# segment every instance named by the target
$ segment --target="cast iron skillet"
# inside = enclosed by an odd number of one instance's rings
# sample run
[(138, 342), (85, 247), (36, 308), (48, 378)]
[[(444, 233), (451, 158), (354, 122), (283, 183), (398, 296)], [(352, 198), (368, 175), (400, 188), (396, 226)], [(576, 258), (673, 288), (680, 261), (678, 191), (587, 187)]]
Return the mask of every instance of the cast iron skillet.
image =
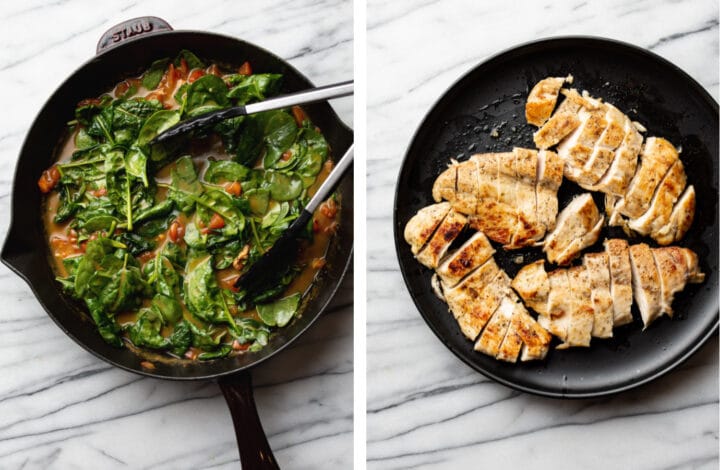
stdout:
[[(160, 18), (146, 17), (127, 21), (109, 30), (99, 42), (96, 56), (73, 73), (49, 99), (38, 115), (25, 140), (18, 161), (12, 195), (12, 221), (1, 255), (2, 261), (28, 283), (41, 304), (61, 329), (89, 352), (117, 367), (146, 376), (174, 380), (217, 380), (227, 400), (234, 422), (243, 468), (278, 468), (259, 421), (253, 398), (249, 369), (279, 352), (309, 327), (332, 298), (346, 271), (352, 252), (353, 228), (352, 174), (346, 177), (338, 189), (342, 199), (339, 230), (331, 243), (320, 289), (304, 304), (301, 316), (272, 335), (268, 345), (258, 352), (206, 362), (155, 360), (155, 370), (143, 369), (140, 364), (144, 359), (126, 348), (116, 349), (106, 344), (83, 309), (62, 293), (52, 271), (41, 216), (42, 198), (36, 184), (38, 177), (54, 160), (54, 149), (63, 136), (66, 122), (72, 119), (76, 103), (85, 98), (99, 95), (124, 78), (139, 74), (154, 60), (163, 57), (173, 57), (183, 48), (192, 50), (200, 56), (220, 63), (235, 64), (250, 61), (255, 72), (282, 72), (284, 92), (297, 91), (313, 87), (312, 83), (285, 61), (265, 50), (237, 39), (205, 32), (174, 31)], [(354, 134), (340, 120), (327, 103), (317, 103), (304, 108), (316, 125), (321, 128), (336, 157), (342, 155), (352, 142)]]
[[(441, 341), (464, 362), (490, 378), (518, 390), (553, 397), (591, 397), (611, 394), (645, 384), (670, 370), (692, 355), (718, 328), (718, 104), (689, 76), (671, 63), (648, 51), (620, 42), (588, 37), (567, 37), (528, 43), (498, 54), (476, 67), (455, 83), (431, 109), (417, 131), (406, 153), (397, 184), (394, 213), (395, 242), (401, 270), (410, 293), (422, 316)], [(525, 122), (524, 103), (530, 88), (546, 76), (566, 76), (569, 72), (575, 76), (574, 87), (605, 99), (647, 127), (647, 136), (663, 136), (682, 149), (681, 157), (687, 171), (688, 183), (695, 185), (698, 206), (690, 233), (679, 244), (693, 249), (699, 256), (706, 279), (702, 285), (689, 285), (674, 301), (675, 319), (661, 318), (642, 333), (638, 312), (633, 308), (636, 320), (630, 325), (615, 330), (612, 340), (593, 340), (591, 347), (550, 352), (543, 362), (507, 364), (473, 351), (473, 343), (464, 338), (446, 305), (433, 294), (430, 288), (431, 271), (416, 261), (403, 237), (404, 226), (419, 208), (432, 203), (431, 188), (434, 180), (452, 158), (464, 160), (474, 153), (511, 150), (513, 146), (533, 148), (532, 127)], [(540, 248), (506, 252), (496, 245), (495, 261), (513, 278), (522, 265), (543, 258)], [(572, 196), (585, 192), (572, 182), (564, 181), (559, 192), (560, 208), (564, 207)], [(622, 231), (606, 229), (597, 244), (584, 252), (602, 251), (602, 241), (607, 237), (625, 237)], [(500, 125), (500, 137), (490, 137), (491, 129)], [(602, 195), (594, 194), (596, 202), (602, 211)], [(516, 264), (513, 259), (523, 254), (523, 264)], [(647, 242), (655, 246), (649, 238), (634, 240)]]

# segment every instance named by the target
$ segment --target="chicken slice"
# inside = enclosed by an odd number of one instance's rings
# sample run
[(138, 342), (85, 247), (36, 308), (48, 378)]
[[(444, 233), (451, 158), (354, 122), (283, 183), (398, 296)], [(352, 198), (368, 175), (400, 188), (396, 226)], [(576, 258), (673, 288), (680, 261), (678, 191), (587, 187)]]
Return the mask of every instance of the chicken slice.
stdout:
[(527, 122), (536, 126), (540, 127), (547, 121), (556, 105), (560, 89), (566, 80), (572, 84), (572, 76), (566, 77), (549, 77), (542, 80), (537, 83), (530, 92), (526, 103), (525, 112)]
[(515, 328), (519, 335), (523, 343), (521, 354), (521, 361), (525, 362), (535, 360), (540, 360), (544, 359), (548, 352), (550, 343), (553, 336), (525, 311), (518, 315), (513, 318), (517, 324)]
[(445, 287), (452, 287), (459, 283), (464, 277), (483, 264), (496, 252), (483, 232), (477, 231), (457, 250), (445, 258), (445, 259), (436, 270)]
[(437, 202), (444, 200), (453, 201), (456, 192), (457, 170), (458, 163), (453, 161), (445, 171), (443, 171), (433, 183), (432, 193), (433, 199)]
[(498, 189), (498, 180), (500, 168), (499, 165), (499, 153), (489, 153), (487, 154), (477, 154), (472, 156), (470, 160), (475, 162), (477, 169), (477, 198), (480, 200), (490, 200), (495, 201), (499, 200)]
[(646, 140), (642, 150), (640, 166), (631, 182), (627, 192), (616, 207), (617, 211), (630, 218), (638, 218), (647, 211), (657, 188), (663, 178), (670, 168), (679, 158), (678, 152), (672, 144), (663, 138), (651, 137)]
[(571, 293), (570, 302), (570, 320), (566, 342), (568, 346), (576, 346), (589, 347), (590, 343), (594, 320), (594, 310), (592, 306), (590, 285), (586, 271), (583, 266), (575, 266), (567, 270), (567, 275)]
[(581, 121), (575, 112), (565, 111), (558, 110), (540, 129), (533, 134), (533, 139), (536, 146), (540, 149), (547, 149), (555, 145), (575, 130), (580, 125)]
[[(642, 136), (629, 118), (625, 117), (624, 127), (625, 135), (622, 143), (615, 153), (613, 161), (610, 167), (605, 174), (596, 185), (588, 186), (587, 184), (584, 188), (591, 191), (597, 191), (618, 196), (624, 196), (637, 168), (637, 158), (642, 146)], [(613, 106), (609, 104), (605, 105), (609, 107)]]
[(548, 298), (550, 287), (548, 276), (544, 268), (544, 261), (542, 259), (523, 266), (512, 281), (511, 286), (520, 296), (528, 306), (543, 316), (549, 315), (548, 304)]
[(509, 280), (492, 258), (463, 280), (460, 284), (453, 288), (444, 290), (444, 296), (453, 315), (458, 323), (463, 334), (470, 340), (475, 340), (485, 326), (492, 315), (509, 289)]
[(668, 223), (656, 231), (652, 233), (652, 237), (661, 245), (667, 245), (675, 241), (681, 240), (686, 234), (693, 222), (696, 204), (694, 187), (690, 184), (686, 189), (682, 196), (678, 199), (674, 206)]
[(538, 154), (537, 166), (536, 191), (536, 207), (538, 223), (544, 228), (546, 232), (554, 229), (558, 210), (558, 203), (557, 192), (562, 182), (563, 172), (563, 162), (557, 154), (551, 151), (541, 150)]
[(585, 193), (574, 198), (559, 214), (556, 225), (552, 232), (545, 238), (543, 250), (547, 255), (550, 262), (560, 265), (567, 265), (580, 254), (581, 250), (595, 243), (597, 239), (604, 220), (589, 193)]
[(697, 257), (695, 253), (688, 249), (677, 247), (660, 247), (651, 250), (660, 279), (661, 289), (661, 312), (671, 317), (673, 316), (672, 304), (675, 294), (683, 290), (688, 282), (702, 282), (704, 279), (704, 275), (698, 271)]
[(446, 202), (435, 204), (420, 209), (407, 223), (404, 230), (404, 236), (407, 243), (410, 244), (412, 253), (415, 255), (422, 249), (450, 210), (450, 204)]
[(647, 211), (641, 216), (637, 218), (629, 220), (628, 225), (631, 229), (643, 235), (653, 234), (669, 223), (674, 205), (685, 188), (687, 179), (682, 162), (678, 159), (666, 174), (658, 187), (656, 192)]
[(537, 214), (536, 182), (537, 176), (538, 151), (520, 148), (514, 148), (513, 152), (515, 156), (514, 164), (515, 172), (515, 190), (516, 202), (515, 206), (518, 212), (518, 223), (512, 239), (512, 245), (509, 249), (532, 245), (542, 238), (545, 233), (544, 227), (538, 223)]
[(644, 325), (644, 329), (648, 327), (652, 322), (660, 316), (661, 312), (661, 283), (658, 271), (650, 248), (647, 244), (641, 243), (642, 244), (632, 245), (629, 250), (632, 273), (632, 282), (635, 300), (638, 306)]
[(604, 108), (606, 113), (605, 118), (607, 125), (596, 144), (588, 161), (585, 165), (582, 171), (578, 173), (576, 181), (580, 186), (587, 189), (598, 182), (611, 166), (615, 156), (616, 151), (622, 143), (625, 133), (624, 122), (625, 124), (625, 117), (618, 109), (613, 106), (606, 105)]
[(513, 310), (509, 326), (504, 338), (501, 343), (495, 359), (515, 363), (520, 354), (523, 344), (521, 334), (521, 316), (528, 312), (514, 294), (509, 296), (513, 299)]
[(548, 306), (549, 316), (542, 316), (538, 317), (538, 321), (542, 327), (546, 329), (559, 338), (566, 345), (558, 347), (567, 347), (568, 331), (570, 326), (572, 305), (570, 299), (571, 293), (566, 269), (558, 269), (548, 273), (548, 277), (550, 285), (550, 289), (548, 297)]
[(591, 110), (582, 107), (577, 115), (581, 122), (577, 129), (557, 146), (557, 153), (563, 160), (565, 164), (564, 172), (564, 176), (572, 181), (578, 181), (581, 177), (584, 171), (585, 164), (589, 161), (595, 146), (607, 126), (607, 122), (605, 118), (606, 112), (603, 107)]
[(476, 161), (471, 159), (467, 161), (459, 163), (457, 166), (456, 191), (454, 197), (451, 201), (454, 209), (459, 212), (468, 215), (475, 214), (478, 201), (478, 166)]
[(515, 303), (510, 296), (505, 296), (496, 310), (474, 346), (475, 350), (496, 358), (498, 351), (508, 329), (514, 310)]
[(452, 243), (461, 233), (467, 223), (467, 218), (463, 215), (451, 209), (445, 218), (439, 225), (437, 229), (425, 246), (415, 258), (422, 264), (433, 269), (437, 267), (441, 259), (445, 254)]
[(591, 300), (594, 312), (594, 321), (592, 329), (592, 337), (607, 338), (612, 337), (613, 319), (613, 302), (610, 290), (610, 274), (608, 264), (608, 255), (604, 252), (590, 253), (584, 255), (583, 262), (588, 278)]
[(613, 302), (613, 322), (614, 326), (621, 326), (629, 323), (633, 320), (631, 312), (632, 298), (633, 298), (631, 268), (629, 258), (629, 250), (627, 241), (620, 239), (609, 239), (604, 242), (605, 249), (608, 256), (608, 264), (610, 272), (610, 290)]

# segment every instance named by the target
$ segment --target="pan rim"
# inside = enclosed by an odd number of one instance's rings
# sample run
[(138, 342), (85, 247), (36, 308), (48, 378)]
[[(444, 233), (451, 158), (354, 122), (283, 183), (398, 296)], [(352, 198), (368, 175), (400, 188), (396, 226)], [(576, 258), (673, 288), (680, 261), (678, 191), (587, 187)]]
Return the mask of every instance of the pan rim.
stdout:
[(711, 337), (716, 334), (720, 326), (720, 311), (715, 311), (715, 322), (707, 325), (704, 332), (696, 341), (680, 351), (678, 355), (641, 379), (584, 392), (568, 390), (558, 391), (529, 386), (500, 376), (484, 368), (481, 364), (471, 360), (448, 339), (431, 320), (429, 313), (425, 311), (420, 300), (410, 288), (411, 283), (409, 270), (400, 259), (400, 251), (407, 248), (402, 236), (402, 230), (398, 216), (398, 204), (403, 190), (400, 186), (400, 180), (406, 169), (411, 163), (411, 150), (437, 110), (451, 94), (461, 88), (462, 84), (481, 69), (488, 66), (513, 54), (519, 54), (530, 48), (544, 47), (559, 47), (584, 43), (591, 46), (621, 48), (629, 52), (642, 55), (679, 74), (690, 87), (708, 104), (718, 113), (718, 103), (705, 88), (686, 72), (665, 58), (645, 48), (619, 40), (590, 35), (567, 35), (546, 37), (513, 45), (483, 59), (454, 80), (430, 106), (415, 130), (407, 146), (397, 174), (393, 204), (393, 230), (395, 241), (395, 250), (403, 281), (418, 312), (434, 334), (454, 355), (471, 368), (488, 378), (512, 389), (538, 396), (562, 399), (598, 398), (618, 394), (642, 386), (657, 379), (678, 367), (704, 346)]

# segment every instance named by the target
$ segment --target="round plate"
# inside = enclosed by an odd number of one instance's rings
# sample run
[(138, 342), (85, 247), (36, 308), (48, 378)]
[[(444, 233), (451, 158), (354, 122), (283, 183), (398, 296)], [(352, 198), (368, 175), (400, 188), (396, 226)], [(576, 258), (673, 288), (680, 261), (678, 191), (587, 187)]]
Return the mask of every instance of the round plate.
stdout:
[[(612, 394), (644, 384), (668, 372), (690, 356), (718, 329), (718, 105), (701, 86), (679, 68), (651, 52), (623, 43), (598, 38), (567, 37), (539, 41), (519, 46), (494, 56), (462, 77), (436, 103), (420, 125), (405, 156), (397, 184), (394, 213), (395, 242), (402, 273), (410, 293), (421, 315), (442, 342), (464, 362), (490, 378), (519, 390), (552, 397), (590, 397)], [(545, 361), (508, 364), (474, 351), (473, 344), (462, 335), (446, 304), (437, 298), (430, 287), (431, 271), (416, 261), (403, 237), (404, 226), (417, 210), (432, 203), (431, 190), (433, 182), (452, 158), (462, 161), (476, 153), (509, 151), (515, 146), (533, 148), (532, 134), (535, 129), (525, 122), (524, 107), (528, 92), (537, 81), (549, 76), (565, 76), (569, 74), (575, 77), (573, 87), (610, 102), (647, 128), (646, 136), (663, 136), (682, 149), (681, 158), (686, 168), (688, 183), (695, 185), (697, 200), (695, 220), (688, 234), (679, 244), (696, 251), (707, 278), (703, 284), (687, 286), (674, 300), (675, 318), (661, 317), (645, 331), (633, 305), (634, 323), (614, 330), (614, 338), (606, 340), (593, 339), (591, 348), (551, 349)], [(513, 278), (522, 265), (544, 257), (539, 248), (506, 252), (496, 245), (495, 261)], [(585, 191), (566, 179), (558, 192), (561, 209), (574, 196)], [(584, 252), (602, 251), (602, 241), (609, 237), (628, 237), (619, 230), (605, 228), (598, 243)], [(603, 210), (602, 194), (594, 194), (596, 204)], [(655, 246), (651, 239), (637, 238), (629, 243), (645, 242)], [(516, 263), (518, 255), (522, 255), (523, 263)], [(500, 136), (490, 136), (494, 128)]]

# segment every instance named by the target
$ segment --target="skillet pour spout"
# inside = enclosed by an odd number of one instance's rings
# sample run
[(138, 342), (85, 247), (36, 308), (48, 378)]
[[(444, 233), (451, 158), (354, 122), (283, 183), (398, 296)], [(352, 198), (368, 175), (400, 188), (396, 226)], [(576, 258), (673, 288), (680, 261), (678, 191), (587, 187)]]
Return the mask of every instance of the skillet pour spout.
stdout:
[[(282, 93), (290, 93), (315, 87), (310, 81), (288, 63), (270, 52), (236, 38), (198, 31), (175, 31), (160, 18), (144, 17), (127, 21), (110, 29), (98, 45), (98, 54), (71, 74), (50, 97), (40, 111), (27, 134), (19, 155), (12, 190), (10, 228), (0, 256), (3, 263), (25, 280), (48, 315), (67, 335), (90, 353), (116, 367), (147, 377), (181, 381), (213, 380), (219, 383), (233, 417), (243, 469), (274, 469), (278, 467), (259, 420), (252, 392), (250, 369), (282, 351), (311, 326), (332, 299), (344, 276), (351, 260), (353, 239), (353, 183), (351, 170), (336, 189), (340, 202), (338, 231), (331, 241), (326, 257), (327, 263), (316, 284), (321, 286), (303, 300), (301, 314), (285, 327), (271, 335), (267, 345), (259, 351), (208, 361), (189, 361), (164, 358), (153, 359), (154, 369), (142, 368), (146, 358), (127, 347), (117, 348), (104, 342), (85, 310), (62, 291), (51, 266), (51, 255), (42, 221), (43, 199), (37, 188), (37, 177), (55, 161), (57, 144), (65, 139), (66, 123), (73, 119), (76, 103), (89, 96), (98, 96), (121, 80), (137, 75), (158, 58), (176, 56), (180, 50), (187, 49), (218, 64), (238, 64), (248, 60), (258, 73), (281, 73), (284, 77)], [(353, 142), (353, 133), (339, 118), (327, 102), (308, 104), (303, 109), (315, 125), (321, 129), (335, 156), (341, 156)]]

